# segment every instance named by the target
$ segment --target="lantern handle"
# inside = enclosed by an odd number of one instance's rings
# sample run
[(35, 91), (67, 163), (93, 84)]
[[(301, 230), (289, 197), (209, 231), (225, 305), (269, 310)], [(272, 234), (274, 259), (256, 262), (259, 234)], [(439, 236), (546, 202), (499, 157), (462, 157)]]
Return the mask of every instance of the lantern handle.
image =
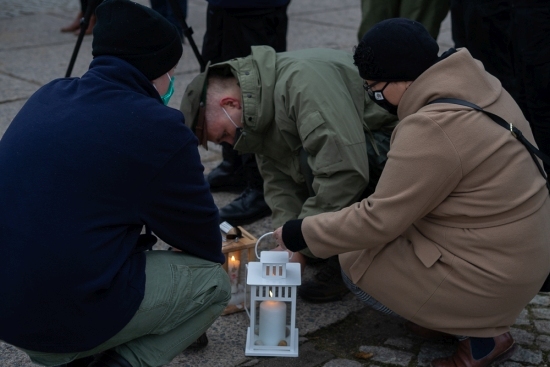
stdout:
[[(275, 232), (271, 231), (273, 232), (268, 232), (262, 235), (257, 241), (255, 247), (255, 254), (257, 259), (260, 259), (260, 257), (258, 253), (258, 246), (262, 239), (267, 236), (270, 235), (271, 235)], [(294, 254), (294, 253), (293, 251), (289, 258), (289, 259), (293, 259), (292, 258)]]
[(258, 246), (262, 239), (267, 236), (270, 235), (271, 235), (275, 232), (268, 232), (260, 236), (260, 237), (257, 241), (255, 246), (255, 250), (256, 258), (259, 259), (260, 259), (260, 256), (258, 254)]
[[(244, 295), (244, 307), (249, 319), (251, 318), (251, 316), (249, 311), (247, 307), (247, 296), (246, 298), (247, 292), (247, 288), (245, 284)], [(247, 277), (248, 271), (248, 264), (245, 264), (245, 279), (248, 279), (248, 275)]]

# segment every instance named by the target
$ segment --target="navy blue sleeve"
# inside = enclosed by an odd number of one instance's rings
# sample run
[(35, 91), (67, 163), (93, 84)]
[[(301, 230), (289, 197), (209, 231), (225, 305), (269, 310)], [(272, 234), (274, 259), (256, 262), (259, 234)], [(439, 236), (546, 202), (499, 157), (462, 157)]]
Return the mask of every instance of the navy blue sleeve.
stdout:
[(142, 210), (143, 220), (157, 236), (171, 246), (198, 257), (215, 262), (224, 263), (225, 258), (221, 250), (221, 233), (219, 227), (219, 215), (208, 185), (205, 180), (196, 141), (194, 137), (187, 140), (178, 152), (163, 167), (148, 186), (147, 199)]

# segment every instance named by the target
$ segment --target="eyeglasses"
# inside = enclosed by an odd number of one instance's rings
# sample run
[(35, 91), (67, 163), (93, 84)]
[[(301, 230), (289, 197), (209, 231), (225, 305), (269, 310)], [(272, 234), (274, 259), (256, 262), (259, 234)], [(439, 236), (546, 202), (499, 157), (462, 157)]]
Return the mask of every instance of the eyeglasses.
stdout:
[(363, 87), (368, 94), (372, 96), (373, 94), (373, 92), (372, 87), (373, 87), (380, 83), (379, 81), (375, 82), (371, 85), (370, 85), (365, 81), (364, 80)]
[(373, 91), (372, 88), (381, 82), (377, 81), (370, 85), (365, 81), (364, 80), (363, 87), (368, 94), (372, 97), (376, 98), (378, 100), (383, 100), (385, 99), (383, 93), (383, 92), (390, 82), (387, 82), (381, 90)]

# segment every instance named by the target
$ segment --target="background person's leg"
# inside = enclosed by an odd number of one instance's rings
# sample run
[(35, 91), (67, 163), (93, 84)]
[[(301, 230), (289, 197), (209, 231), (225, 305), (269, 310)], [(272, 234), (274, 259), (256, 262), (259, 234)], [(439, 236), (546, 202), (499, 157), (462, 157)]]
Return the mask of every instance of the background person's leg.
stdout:
[(403, 17), (417, 21), (424, 25), (434, 39), (437, 39), (442, 22), (449, 12), (450, 6), (450, 0), (419, 0), (415, 1), (402, 1), (399, 17)]
[[(518, 84), (518, 91), (516, 95), (512, 95), (520, 107), (526, 118), (529, 122), (536, 142), (540, 151), (550, 156), (550, 16), (550, 2), (517, 2), (513, 9), (511, 38), (513, 54)], [(544, 165), (546, 172), (550, 172), (550, 165)]]
[[(286, 37), (288, 25), (287, 6), (271, 8), (222, 8), (209, 5), (207, 12), (207, 30), (204, 38), (203, 49), (203, 57), (212, 63), (224, 61), (234, 58), (248, 56), (251, 52), (251, 46), (258, 45), (267, 45), (273, 47), (277, 53), (286, 51)], [(233, 226), (245, 225), (270, 215), (271, 211), (264, 199), (263, 188), (263, 180), (253, 154), (240, 155), (233, 150), (232, 146), (223, 145), (223, 162), (208, 175), (207, 179), (212, 189), (217, 190), (223, 190), (243, 184), (247, 187), (237, 198), (227, 205), (220, 209), (220, 220), (229, 222)]]
[[(151, 8), (159, 13), (169, 21), (177, 27), (180, 36), (184, 41), (183, 33), (183, 29), (182, 25), (176, 16), (172, 9), (171, 4), (168, 0), (150, 0)], [(176, 2), (180, 8), (185, 19), (187, 15), (187, 0), (177, 0)]]
[(383, 20), (399, 16), (399, 9), (401, 0), (361, 0), (361, 10), (362, 18), (357, 35), (359, 41), (362, 39), (363, 35), (377, 23)]

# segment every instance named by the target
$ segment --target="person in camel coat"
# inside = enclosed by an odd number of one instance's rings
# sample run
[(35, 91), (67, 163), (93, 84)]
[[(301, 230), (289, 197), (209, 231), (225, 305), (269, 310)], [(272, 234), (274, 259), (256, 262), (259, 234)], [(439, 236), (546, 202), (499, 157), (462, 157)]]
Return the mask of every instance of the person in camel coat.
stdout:
[(427, 104), (437, 98), (457, 98), (471, 102), (501, 117), (520, 130), (529, 141), (534, 144), (532, 132), (519, 107), (497, 79), (484, 70), (482, 63), (472, 58), (467, 49), (450, 50), (438, 57), (438, 45), (421, 24), (411, 20), (395, 18), (379, 23), (363, 37), (355, 51), (354, 58), (367, 92), (375, 102), (398, 115), (400, 121), (392, 134), (387, 162), (374, 193), (361, 202), (333, 213), (326, 213), (288, 222), (274, 232), (274, 236), (279, 245), (296, 252), (307, 246), (315, 256), (324, 258), (338, 254), (345, 280), (352, 291), (375, 308), (404, 318), (425, 335), (452, 334), (459, 338), (458, 350), (453, 356), (432, 361), (432, 366), (484, 366), (511, 357), (516, 347), (508, 330), (522, 310), (540, 289), (550, 271), (550, 202), (545, 180), (528, 151), (508, 130), (501, 127), (483, 113), (464, 106), (446, 103)]

